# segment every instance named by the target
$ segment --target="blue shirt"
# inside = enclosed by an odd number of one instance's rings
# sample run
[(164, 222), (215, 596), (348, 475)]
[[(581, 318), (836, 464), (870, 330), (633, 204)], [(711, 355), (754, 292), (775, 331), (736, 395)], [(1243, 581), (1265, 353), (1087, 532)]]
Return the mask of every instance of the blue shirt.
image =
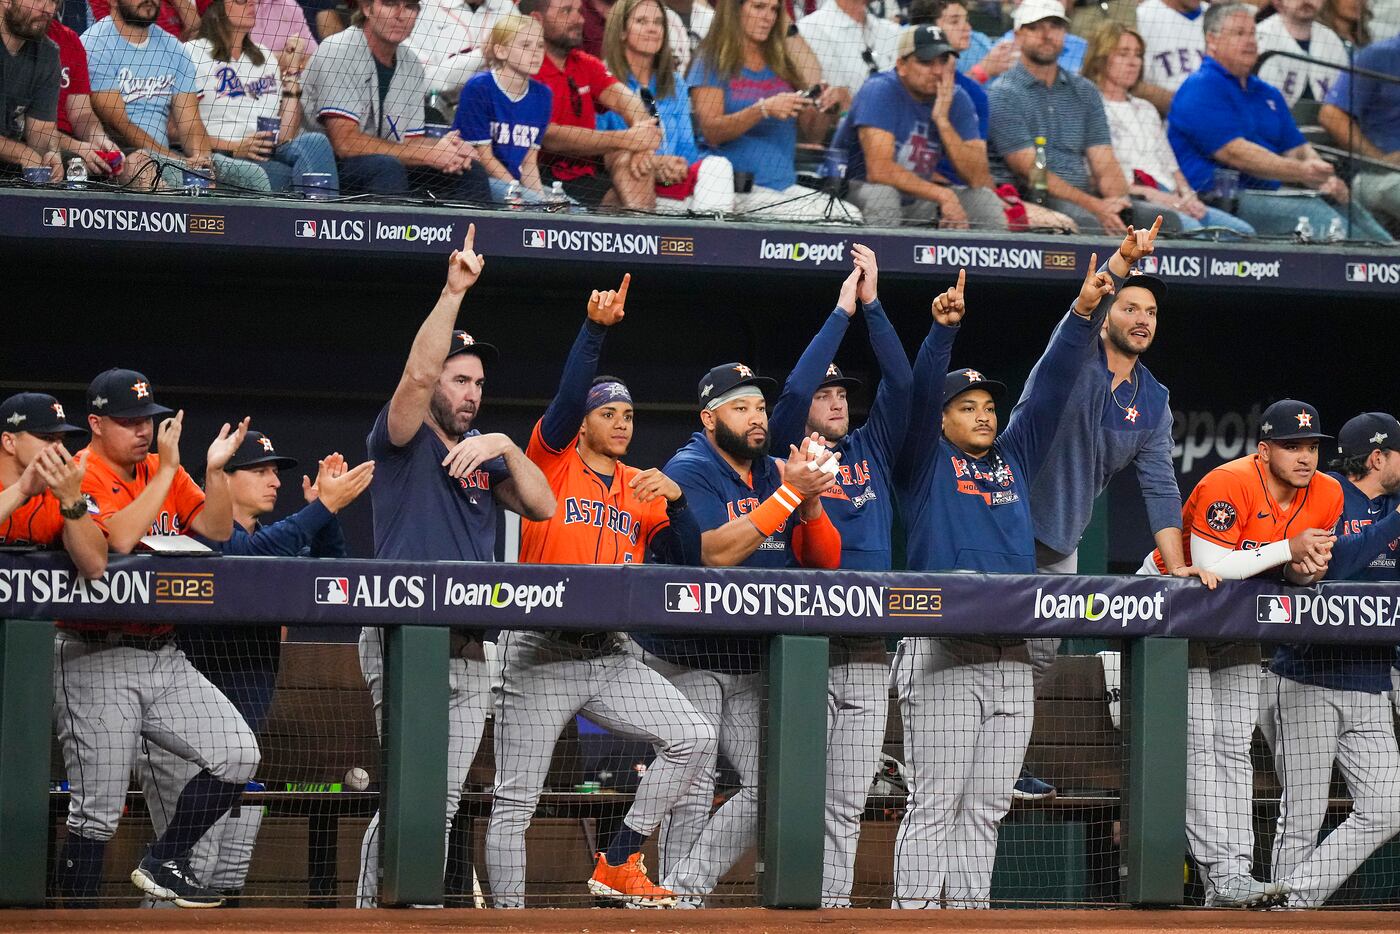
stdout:
[[(761, 120), (741, 136), (717, 146), (704, 143), (705, 151), (727, 157), (736, 172), (752, 173), (756, 185), (781, 192), (796, 183), (794, 156), (797, 139), (796, 119), (780, 120), (769, 117)], [(745, 68), (725, 79), (702, 58), (693, 63), (688, 80), (691, 87), (719, 87), (724, 93), (724, 114), (734, 113), (775, 94), (792, 92), (795, 88), (768, 67), (758, 71)]]
[[(1286, 101), (1277, 89), (1251, 74), (1244, 85), (1208, 55), (1199, 69), (1186, 79), (1174, 95), (1168, 118), (1168, 137), (1184, 176), (1195, 191), (1206, 191), (1214, 187), (1215, 153), (1234, 139), (1242, 138), (1280, 155), (1306, 142), (1293, 119)], [(1241, 187), (1277, 191), (1281, 182), (1241, 173)]]
[(1113, 296), (1103, 299), (1089, 320), (1070, 313), (1057, 328), (1041, 361), (1044, 388), (1015, 412), (985, 457), (973, 458), (949, 442), (941, 433), (944, 379), (957, 329), (935, 324), (922, 345), (915, 365), (910, 425), (896, 474), (896, 484), (907, 532), (907, 554), (909, 570), (932, 571), (965, 570), (996, 573), (1034, 573), (1036, 569), (1034, 536), (1028, 497), (1068, 402), (1070, 389), (1092, 342), (1096, 341)]
[[(1343, 474), (1330, 473), (1340, 482), (1344, 496), (1343, 512), (1334, 533), (1338, 536), (1326, 579), (1386, 582), (1400, 581), (1396, 560), (1400, 553), (1400, 493), (1369, 498)], [(1383, 693), (1392, 689), (1389, 670), (1396, 653), (1394, 647), (1377, 645), (1351, 646), (1315, 644), (1282, 644), (1277, 648), (1270, 666), (1274, 673), (1298, 682), (1331, 689)]]
[(492, 154), (515, 178), (519, 179), (521, 164), (529, 153), (540, 148), (542, 136), (549, 123), (552, 109), (552, 94), (548, 88), (534, 79), (529, 80), (525, 94), (518, 100), (512, 99), (500, 87), (493, 72), (488, 71), (474, 76), (463, 86), (453, 125), (465, 142), (473, 144), (491, 143)]
[[(1342, 71), (1326, 97), (1325, 103), (1335, 106), (1354, 117), (1359, 123), (1361, 132), (1382, 151), (1390, 152), (1400, 149), (1400, 85), (1361, 76), (1353, 77), (1350, 72)], [(1396, 36), (1358, 50), (1354, 57), (1354, 66), (1400, 77), (1400, 36)]]
[(977, 115), (978, 131), (976, 138), (981, 139), (986, 139), (989, 131), (989, 118), (990, 114), (989, 99), (987, 93), (979, 82), (958, 71), (955, 75), (955, 84), (965, 92), (972, 102)]
[[(837, 486), (822, 498), (822, 507), (842, 537), (841, 569), (888, 570), (892, 567), (891, 538), (894, 514), (893, 468), (908, 426), (912, 370), (898, 335), (878, 300), (861, 308), (870, 332), (871, 343), (881, 371), (881, 381), (867, 421), (832, 447), (841, 454)], [(790, 374), (771, 415), (769, 427), (773, 450), (786, 450), (804, 438), (811, 401), (851, 321), (839, 307), (834, 309)]]
[(196, 94), (196, 69), (181, 43), (156, 25), (149, 28), (146, 42), (139, 46), (130, 43), (118, 33), (110, 17), (105, 17), (80, 36), (88, 57), (89, 76), (92, 92), (119, 91), (128, 119), (162, 147), (170, 145), (167, 124), (175, 94)]
[[(388, 404), (378, 416), (367, 439), (368, 456), (376, 462), (374, 482), (369, 486), (372, 503), (376, 558), (407, 561), (461, 560), (494, 561), (497, 515), (491, 487), (511, 477), (502, 457), (485, 462), (464, 479), (453, 478), (441, 464), (449, 451), (437, 434), (424, 423), (404, 447), (393, 446), (388, 433)], [(464, 437), (481, 434), (473, 428)]]
[[(672, 93), (665, 98), (654, 98), (660, 124), (664, 134), (662, 144), (656, 151), (659, 155), (683, 157), (690, 165), (700, 160), (700, 152), (694, 136), (689, 84), (677, 73)], [(611, 131), (627, 129), (627, 124), (618, 113), (609, 111), (598, 116), (597, 124), (598, 130)], [(626, 79), (627, 87), (636, 93), (641, 86), (635, 77), (629, 74)], [(656, 79), (654, 74), (648, 85), (648, 89), (654, 96), (656, 91)]]
[[(835, 134), (833, 146), (845, 153), (848, 180), (866, 179), (865, 159), (858, 132), (862, 126), (886, 131), (894, 137), (894, 162), (925, 180), (932, 180), (936, 173), (955, 185), (963, 184), (945, 150), (931, 116), (932, 101), (917, 100), (901, 82), (893, 69), (870, 77), (855, 95), (850, 111), (842, 120)], [(963, 139), (979, 138), (977, 113), (971, 100), (961, 88), (956, 87), (949, 118)]]

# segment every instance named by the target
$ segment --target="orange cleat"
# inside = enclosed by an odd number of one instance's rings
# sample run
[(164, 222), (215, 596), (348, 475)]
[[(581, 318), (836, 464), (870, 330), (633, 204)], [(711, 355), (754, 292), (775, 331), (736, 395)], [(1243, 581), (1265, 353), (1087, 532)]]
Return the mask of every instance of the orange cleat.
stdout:
[(676, 901), (674, 892), (655, 884), (648, 878), (641, 853), (633, 854), (622, 866), (613, 866), (608, 863), (604, 853), (598, 852), (595, 869), (588, 883), (589, 891), (595, 896), (616, 900), (633, 907), (657, 908), (672, 907)]

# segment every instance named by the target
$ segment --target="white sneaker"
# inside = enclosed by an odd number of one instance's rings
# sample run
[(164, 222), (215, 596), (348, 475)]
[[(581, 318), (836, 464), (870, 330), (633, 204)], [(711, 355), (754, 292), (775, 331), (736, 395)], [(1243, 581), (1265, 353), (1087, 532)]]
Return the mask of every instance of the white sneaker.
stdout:
[(1238, 875), (1225, 878), (1216, 884), (1212, 905), (1216, 907), (1253, 907), (1286, 893), (1286, 887), (1281, 883), (1265, 883), (1245, 875)]

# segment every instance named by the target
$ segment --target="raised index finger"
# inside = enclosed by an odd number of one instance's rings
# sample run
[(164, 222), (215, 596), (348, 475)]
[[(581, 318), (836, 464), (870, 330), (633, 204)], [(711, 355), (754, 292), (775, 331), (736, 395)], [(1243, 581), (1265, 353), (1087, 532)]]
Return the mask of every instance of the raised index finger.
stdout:
[(1149, 242), (1155, 239), (1160, 229), (1163, 222), (1163, 217), (1160, 213), (1156, 218), (1149, 232)]
[(630, 283), (630, 273), (625, 273), (621, 284), (616, 294), (619, 303), (625, 303), (626, 298)]
[(469, 225), (464, 244), (464, 251), (468, 252), (472, 252), (474, 248), (475, 228), (474, 222)]
[(959, 273), (958, 282), (957, 280), (956, 290), (960, 293), (964, 292), (966, 272), (965, 268), (961, 268)]

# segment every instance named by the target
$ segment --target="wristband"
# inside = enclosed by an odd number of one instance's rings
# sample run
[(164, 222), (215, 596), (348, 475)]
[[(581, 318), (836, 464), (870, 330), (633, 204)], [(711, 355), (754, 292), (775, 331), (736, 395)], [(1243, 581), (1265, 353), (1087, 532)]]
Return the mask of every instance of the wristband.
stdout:
[(762, 119), (767, 119), (768, 115), (766, 109), (766, 98), (761, 98), (758, 102), (758, 106)]
[(788, 484), (784, 483), (756, 509), (748, 514), (748, 518), (761, 534), (766, 537), (771, 535), (779, 529), (789, 516), (802, 502), (802, 495)]

